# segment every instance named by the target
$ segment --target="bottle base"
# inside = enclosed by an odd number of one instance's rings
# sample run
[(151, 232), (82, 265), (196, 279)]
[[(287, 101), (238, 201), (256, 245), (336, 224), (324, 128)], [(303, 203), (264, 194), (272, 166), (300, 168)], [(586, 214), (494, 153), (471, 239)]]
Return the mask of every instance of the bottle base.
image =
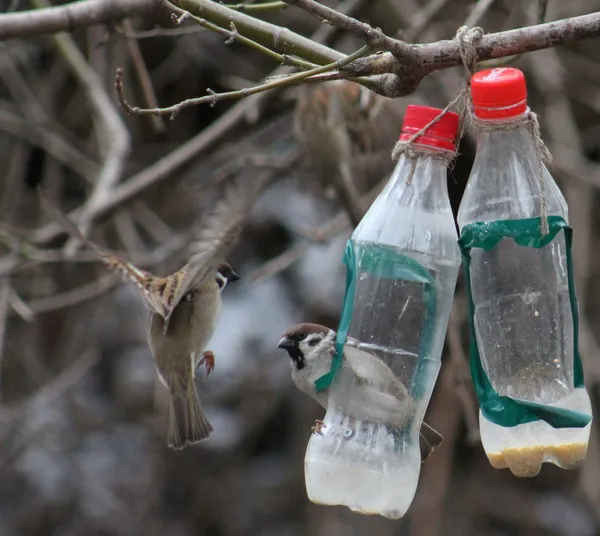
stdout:
[(390, 472), (386, 471), (376, 471), (333, 462), (328, 462), (305, 459), (305, 478), (307, 494), (310, 501), (316, 504), (345, 506), (355, 513), (363, 515), (378, 515), (391, 519), (400, 519), (405, 515), (414, 497), (419, 475), (419, 467), (416, 472), (408, 466), (403, 470)]
[[(579, 466), (586, 456), (591, 428), (591, 422), (583, 428), (553, 428), (544, 421), (537, 421), (510, 427), (502, 427), (487, 420), (480, 410), (480, 427), (482, 443), (490, 464), (497, 469), (508, 469), (517, 477), (534, 477), (538, 475), (544, 463), (550, 463), (567, 470), (572, 470)], [(591, 414), (591, 403), (586, 389), (578, 388), (565, 398), (552, 405)]]
[(508, 468), (516, 477), (534, 477), (538, 475), (543, 463), (551, 463), (563, 469), (572, 470), (579, 466), (586, 456), (588, 443), (570, 443), (559, 445), (547, 445), (531, 446), (520, 448), (514, 447), (491, 453), (486, 453), (490, 464), (496, 469), (503, 469)]

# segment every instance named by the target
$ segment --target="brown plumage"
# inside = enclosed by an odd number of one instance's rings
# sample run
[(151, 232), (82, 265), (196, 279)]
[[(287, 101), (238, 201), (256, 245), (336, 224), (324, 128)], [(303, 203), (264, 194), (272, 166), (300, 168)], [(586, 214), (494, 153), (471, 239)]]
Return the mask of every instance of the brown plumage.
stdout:
[(399, 136), (402, 124), (401, 109), (396, 101), (381, 96), (355, 83), (347, 81), (334, 81), (320, 84), (307, 85), (300, 88), (294, 116), (294, 126), (296, 137), (309, 158), (312, 184), (323, 190), (333, 189), (344, 205), (353, 223), (357, 225), (367, 207), (357, 205), (356, 199), (383, 179), (394, 168), (390, 153)]
[[(347, 409), (352, 413), (372, 413), (378, 420), (383, 418), (393, 427), (400, 428), (404, 425), (408, 416), (414, 412), (414, 403), (405, 386), (397, 378), (389, 367), (374, 354), (359, 348), (358, 341), (348, 337), (345, 344), (342, 366), (347, 368), (355, 378), (357, 388), (354, 392), (355, 399), (349, 401)], [(327, 410), (329, 391), (317, 392), (313, 383), (319, 378), (330, 371), (333, 348), (336, 340), (336, 332), (323, 325), (308, 323), (302, 323), (291, 327), (285, 332), (279, 342), (278, 347), (286, 350), (292, 362), (292, 379), (297, 388), (309, 395)], [(440, 433), (423, 421), (419, 432), (419, 445), (422, 462), (426, 460), (441, 443), (443, 439)], [(322, 425), (322, 421), (317, 421), (315, 429)]]
[(262, 186), (259, 182), (245, 181), (229, 188), (212, 213), (194, 233), (194, 241), (191, 246), (192, 254), (188, 262), (178, 271), (163, 278), (138, 268), (101, 248), (83, 236), (71, 221), (40, 194), (41, 203), (68, 232), (81, 240), (95, 251), (108, 268), (119, 272), (132, 282), (140, 292), (145, 305), (149, 309), (148, 340), (160, 378), (169, 390), (170, 398), (168, 445), (177, 449), (202, 440), (209, 436), (213, 429), (202, 409), (195, 386), (195, 371), (198, 364), (205, 364), (208, 375), (214, 366), (214, 354), (204, 350), (214, 331), (221, 306), (221, 292), (228, 283), (240, 279), (223, 259), (235, 244), (242, 229), (244, 220)]

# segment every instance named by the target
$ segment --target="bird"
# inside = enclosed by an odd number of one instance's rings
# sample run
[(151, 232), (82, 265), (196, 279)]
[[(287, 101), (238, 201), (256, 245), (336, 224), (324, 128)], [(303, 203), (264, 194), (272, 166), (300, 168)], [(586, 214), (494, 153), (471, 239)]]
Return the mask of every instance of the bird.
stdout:
[[(400, 430), (414, 412), (414, 402), (406, 388), (387, 365), (375, 355), (360, 348), (360, 342), (348, 336), (344, 347), (343, 366), (354, 375), (357, 388), (353, 390), (347, 411), (355, 415), (361, 415), (386, 424)], [(286, 350), (291, 360), (292, 379), (297, 388), (315, 399), (323, 408), (327, 409), (329, 390), (317, 392), (313, 383), (319, 378), (330, 371), (332, 356), (335, 350), (336, 332), (323, 325), (311, 323), (300, 323), (286, 330), (276, 347)], [(424, 462), (443, 441), (442, 435), (424, 421), (420, 428), (419, 441), (422, 462)], [(317, 420), (312, 430), (316, 433), (322, 433), (323, 421)]]
[(169, 423), (166, 444), (176, 451), (210, 437), (213, 429), (202, 408), (195, 385), (195, 372), (198, 365), (205, 365), (207, 377), (214, 368), (215, 356), (206, 346), (213, 334), (221, 308), (221, 293), (227, 285), (241, 279), (224, 259), (237, 241), (246, 215), (263, 184), (250, 181), (238, 182), (227, 190), (205, 222), (192, 232), (191, 255), (187, 263), (179, 270), (163, 278), (141, 269), (100, 247), (84, 236), (73, 222), (39, 192), (41, 204), (64, 229), (90, 247), (110, 270), (119, 272), (138, 289), (144, 304), (149, 311), (147, 338), (160, 380), (169, 390)]
[(361, 205), (360, 196), (372, 188), (393, 170), (394, 164), (389, 156), (400, 133), (402, 122), (402, 109), (395, 100), (381, 96), (352, 81), (338, 80), (300, 86), (294, 112), (294, 132), (297, 140), (308, 157), (310, 172), (310, 183), (317, 191), (334, 192), (343, 205), (353, 225), (357, 225), (363, 217), (366, 208)]

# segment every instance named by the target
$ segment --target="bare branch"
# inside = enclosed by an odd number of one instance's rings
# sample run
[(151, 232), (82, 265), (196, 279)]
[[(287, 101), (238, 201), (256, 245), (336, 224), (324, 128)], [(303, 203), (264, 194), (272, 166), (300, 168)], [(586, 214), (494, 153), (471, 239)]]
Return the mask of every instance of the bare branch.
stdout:
[(194, 15), (211, 22), (223, 28), (228, 28), (231, 22), (234, 23), (239, 33), (262, 45), (282, 54), (292, 54), (303, 58), (317, 64), (325, 64), (343, 58), (343, 54), (284, 28), (252, 17), (242, 12), (233, 10), (211, 0), (177, 0), (172, 3)]
[(36, 315), (73, 306), (93, 299), (103, 294), (120, 282), (120, 280), (112, 274), (108, 274), (90, 283), (85, 284), (80, 287), (58, 294), (44, 298), (33, 300), (27, 303), (28, 308)]
[(0, 18), (0, 41), (15, 38), (21, 38), (61, 32), (71, 32), (78, 27), (84, 27), (116, 20), (135, 15), (140, 15), (155, 8), (157, 4), (156, 0), (83, 0), (64, 5), (13, 13), (2, 14)]
[[(144, 100), (147, 107), (158, 107), (158, 101), (154, 90), (149, 72), (143, 57), (139, 43), (134, 39), (128, 39), (127, 44), (131, 58), (132, 63), (137, 76), (140, 87), (142, 91)], [(156, 133), (160, 133), (166, 131), (166, 126), (161, 116), (154, 116), (149, 119), (151, 126)], [(133, 34), (133, 26), (130, 19), (124, 19), (122, 23), (124, 31)]]
[[(91, 68), (86, 59), (69, 35), (60, 34), (53, 37), (55, 45), (88, 96), (99, 125), (101, 137), (100, 144), (104, 159), (103, 164), (96, 178), (94, 188), (91, 195), (81, 209), (79, 225), (81, 232), (85, 235), (91, 226), (96, 205), (109, 195), (110, 190), (120, 180), (124, 162), (130, 147), (130, 139), (128, 130), (104, 88), (102, 81), (96, 72)], [(33, 0), (33, 4), (43, 9), (47, 4), (47, 0)], [(72, 250), (73, 245), (68, 249)]]
[(250, 13), (257, 13), (278, 10), (287, 8), (286, 3), (281, 1), (272, 1), (270, 2), (264, 2), (256, 4), (246, 4), (242, 3), (234, 4), (224, 4), (224, 6), (230, 9)]
[[(7, 313), (9, 308), (10, 284), (8, 278), (0, 280), (0, 379), (2, 376), (2, 366), (4, 346), (8, 317)], [(1, 399), (1, 392), (0, 397)]]
[(182, 109), (206, 103), (213, 105), (222, 100), (241, 98), (267, 91), (271, 89), (295, 84), (306, 80), (312, 76), (336, 69), (341, 69), (345, 65), (365, 55), (370, 48), (366, 46), (356, 52), (332, 63), (314, 68), (310, 70), (277, 78), (254, 87), (222, 93), (216, 93), (207, 88), (209, 95), (201, 97), (184, 100), (173, 106), (162, 108), (144, 109), (130, 105), (124, 98), (122, 81), (123, 69), (118, 69), (115, 81), (115, 85), (120, 103), (128, 113), (136, 115), (170, 115), (172, 120)]
[[(586, 15), (492, 34), (484, 34), (476, 44), (477, 58), (481, 61), (498, 58), (540, 50), (569, 42), (573, 42), (600, 36), (600, 11)], [(433, 71), (461, 65), (458, 43), (454, 41), (440, 41), (435, 43), (414, 46), (419, 56), (415, 76), (422, 78)], [(354, 76), (365, 76), (376, 74), (397, 72), (398, 60), (390, 53), (368, 56), (343, 69), (348, 74)], [(403, 93), (389, 96), (401, 96), (407, 93)]]
[(408, 60), (415, 59), (416, 55), (414, 49), (402, 41), (388, 37), (380, 29), (376, 29), (368, 25), (312, 0), (282, 0), (287, 4), (296, 6), (304, 10), (322, 21), (333, 25), (343, 30), (351, 31), (364, 40), (372, 48), (376, 50), (385, 50), (391, 52), (395, 57), (404, 61)]

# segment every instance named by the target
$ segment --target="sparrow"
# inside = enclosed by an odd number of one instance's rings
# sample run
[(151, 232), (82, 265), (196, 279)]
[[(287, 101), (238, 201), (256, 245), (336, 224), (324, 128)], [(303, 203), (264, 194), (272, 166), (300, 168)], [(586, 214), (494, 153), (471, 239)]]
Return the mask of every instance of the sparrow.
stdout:
[[(375, 355), (360, 348), (360, 342), (348, 336), (345, 346), (342, 365), (346, 370), (354, 375), (360, 388), (354, 390), (348, 411), (356, 415), (364, 415), (378, 421), (384, 421), (392, 427), (401, 428), (414, 411), (414, 401), (405, 387), (386, 364)], [(326, 409), (329, 395), (327, 390), (316, 392), (314, 381), (330, 371), (332, 356), (335, 351), (336, 332), (322, 325), (310, 323), (303, 323), (292, 326), (284, 333), (276, 347), (286, 350), (291, 359), (292, 379), (297, 388), (310, 396)], [(419, 443), (423, 463), (441, 443), (443, 439), (440, 433), (423, 421), (420, 431)], [(318, 419), (313, 428), (314, 433), (320, 433), (324, 423)]]
[(396, 141), (402, 125), (402, 109), (395, 100), (383, 97), (356, 83), (344, 80), (315, 84), (308, 84), (300, 87), (294, 113), (294, 134), (310, 161), (311, 176), (315, 178), (320, 189), (327, 191), (333, 190), (344, 206), (353, 225), (357, 225), (364, 215), (366, 207), (360, 206), (360, 195), (368, 191), (392, 171), (394, 165), (389, 155)]
[(221, 308), (221, 293), (227, 285), (240, 279), (224, 258), (237, 241), (245, 217), (262, 184), (246, 181), (229, 188), (208, 219), (207, 223), (193, 232), (194, 240), (190, 247), (192, 254), (187, 263), (179, 270), (164, 277), (154, 275), (101, 248), (82, 235), (77, 226), (40, 194), (42, 204), (65, 230), (93, 249), (108, 268), (121, 274), (137, 288), (146, 307), (149, 311), (147, 338), (160, 380), (169, 390), (169, 422), (167, 438), (167, 446), (178, 450), (208, 438), (213, 429), (202, 408), (195, 385), (195, 372), (198, 365), (204, 365), (208, 376), (214, 368), (215, 356), (206, 346), (214, 331)]

